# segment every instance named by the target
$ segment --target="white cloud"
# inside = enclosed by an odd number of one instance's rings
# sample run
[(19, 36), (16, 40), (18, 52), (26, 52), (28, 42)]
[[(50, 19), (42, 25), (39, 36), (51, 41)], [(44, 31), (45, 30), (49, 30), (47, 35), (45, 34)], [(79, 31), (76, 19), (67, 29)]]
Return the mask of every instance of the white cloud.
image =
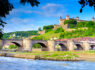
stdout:
[(62, 7), (62, 5), (60, 4), (49, 3), (47, 4), (46, 5), (42, 7), (42, 9), (53, 8), (58, 7)]
[(45, 5), (46, 6), (41, 7), (42, 11), (42, 15), (49, 17), (53, 17), (51, 16), (57, 17), (61, 16), (65, 14), (65, 10), (63, 5), (59, 4), (49, 3)]
[(6, 22), (10, 23), (10, 22), (14, 24), (20, 24), (18, 23), (23, 24), (25, 23), (26, 25), (26, 23), (29, 24), (33, 22), (34, 20), (30, 18), (20, 19), (22, 18), (13, 18), (6, 21)]
[(66, 10), (62, 4), (48, 3), (47, 4), (41, 7), (39, 6), (40, 7), (35, 10), (31, 9), (28, 7), (24, 8), (26, 9), (21, 8), (15, 9), (11, 12), (12, 16), (14, 13), (14, 15), (18, 14), (19, 16), (19, 13), (34, 14), (37, 14), (42, 16), (51, 17), (55, 17), (64, 16)]

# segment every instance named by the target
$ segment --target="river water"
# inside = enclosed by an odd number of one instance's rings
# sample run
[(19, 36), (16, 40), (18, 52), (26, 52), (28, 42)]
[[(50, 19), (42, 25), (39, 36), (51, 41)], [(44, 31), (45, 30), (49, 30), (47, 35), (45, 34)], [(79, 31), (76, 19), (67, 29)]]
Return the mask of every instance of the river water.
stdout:
[(22, 59), (16, 58), (4, 57), (0, 57), (0, 70), (95, 70), (95, 62), (81, 61), (77, 62), (65, 61), (55, 61), (41, 60), (36, 60)]

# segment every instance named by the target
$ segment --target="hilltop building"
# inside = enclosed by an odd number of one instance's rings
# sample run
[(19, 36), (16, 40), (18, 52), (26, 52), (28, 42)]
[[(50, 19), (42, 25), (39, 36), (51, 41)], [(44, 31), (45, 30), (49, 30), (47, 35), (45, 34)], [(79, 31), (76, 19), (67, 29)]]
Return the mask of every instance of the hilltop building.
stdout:
[[(69, 22), (68, 24), (64, 24), (64, 21), (67, 20), (76, 20), (78, 22), (84, 22), (88, 20), (80, 20), (79, 17), (74, 18), (70, 18), (68, 14), (64, 20), (60, 15), (59, 21), (59, 25), (54, 24), (54, 26), (53, 30), (58, 29), (56, 28), (62, 27), (64, 30), (69, 31), (76, 30), (74, 29), (70, 29), (69, 26)], [(45, 30), (38, 32), (40, 34), (44, 34), (45, 32)], [(95, 18), (93, 16), (92, 21), (95, 21)], [(89, 29), (85, 27), (84, 27), (83, 29)]]
[[(66, 30), (67, 29), (69, 28), (69, 24), (64, 24), (64, 21), (67, 20), (76, 20), (78, 22), (83, 22), (88, 20), (80, 20), (79, 17), (74, 18), (70, 18), (68, 14), (65, 19), (61, 19), (63, 18), (60, 16), (59, 21), (59, 25), (54, 25), (54, 29), (55, 29), (61, 26), (62, 28)], [(92, 21), (95, 21), (94, 17), (93, 19), (92, 17)]]
[[(68, 14), (65, 19), (62, 19), (62, 17), (59, 18), (59, 26), (62, 26), (64, 30), (65, 29), (68, 29), (69, 28), (69, 24), (64, 24), (64, 21), (67, 20), (76, 20), (78, 22), (84, 22), (88, 20), (80, 20), (79, 17), (74, 18), (70, 18)], [(93, 16), (92, 21), (95, 21), (95, 18)]]

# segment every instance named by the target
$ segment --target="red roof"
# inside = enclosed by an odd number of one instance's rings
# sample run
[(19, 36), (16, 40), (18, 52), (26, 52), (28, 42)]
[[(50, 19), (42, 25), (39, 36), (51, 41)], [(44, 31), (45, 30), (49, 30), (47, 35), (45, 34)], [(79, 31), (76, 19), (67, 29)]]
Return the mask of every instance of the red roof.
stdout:
[(77, 38), (67, 39), (59, 39), (55, 41), (65, 41), (69, 40), (78, 41), (83, 41), (87, 40), (91, 41), (95, 40), (95, 37), (92, 38), (88, 37), (79, 37), (81, 38)]

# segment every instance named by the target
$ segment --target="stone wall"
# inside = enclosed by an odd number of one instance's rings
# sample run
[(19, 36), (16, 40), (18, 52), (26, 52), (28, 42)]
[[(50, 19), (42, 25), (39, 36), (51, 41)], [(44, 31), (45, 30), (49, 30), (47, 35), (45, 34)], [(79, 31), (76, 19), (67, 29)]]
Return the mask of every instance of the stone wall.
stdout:
[(41, 31), (38, 31), (38, 34), (42, 34), (40, 35), (45, 34), (45, 30)]
[[(84, 28), (78, 28), (77, 30), (87, 30), (89, 28), (86, 27), (82, 27)], [(70, 32), (70, 31), (74, 31), (77, 29), (72, 29), (68, 28), (64, 30)]]
[(53, 31), (54, 30), (60, 27), (60, 25), (54, 25)]

